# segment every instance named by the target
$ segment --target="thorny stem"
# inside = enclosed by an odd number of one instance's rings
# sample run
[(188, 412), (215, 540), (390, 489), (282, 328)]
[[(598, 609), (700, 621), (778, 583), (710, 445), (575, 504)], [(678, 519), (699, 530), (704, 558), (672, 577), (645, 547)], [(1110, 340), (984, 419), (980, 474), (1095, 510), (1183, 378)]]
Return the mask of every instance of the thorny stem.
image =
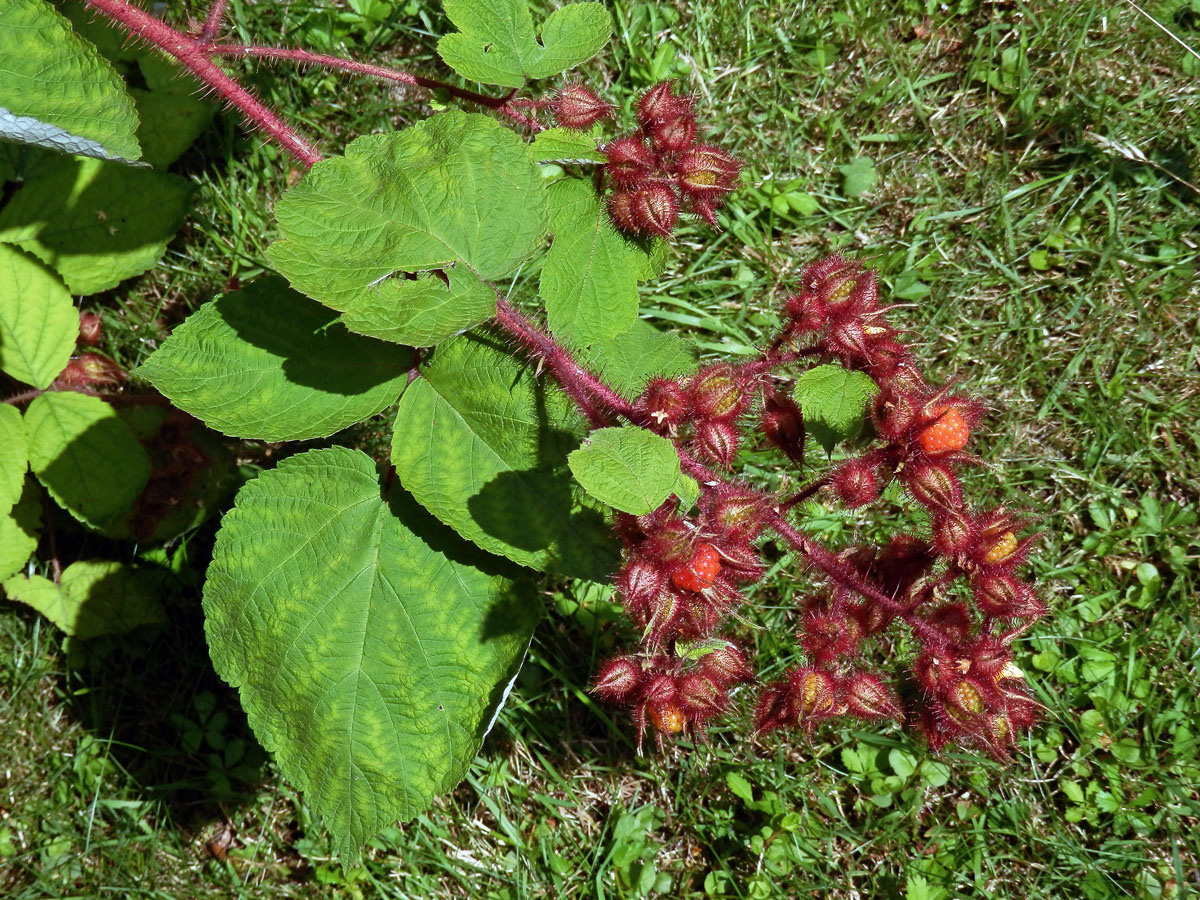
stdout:
[(211, 5), (204, 24), (200, 33), (199, 40), (201, 44), (210, 44), (219, 32), (228, 0), (214, 0)]

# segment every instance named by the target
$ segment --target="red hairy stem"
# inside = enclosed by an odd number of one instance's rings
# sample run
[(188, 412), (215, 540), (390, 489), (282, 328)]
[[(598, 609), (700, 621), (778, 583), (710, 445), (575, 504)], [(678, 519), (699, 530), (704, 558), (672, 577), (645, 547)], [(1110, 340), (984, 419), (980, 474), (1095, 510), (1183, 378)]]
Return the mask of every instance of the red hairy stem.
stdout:
[(544, 331), (526, 318), (505, 300), (498, 298), (495, 323), (519, 343), (526, 354), (541, 361), (596, 428), (607, 425), (611, 416), (620, 416), (632, 420), (636, 418), (632, 405), (576, 362), (569, 353)]
[(226, 8), (228, 0), (214, 0), (211, 5), (204, 24), (200, 33), (199, 40), (202, 44), (210, 44), (219, 32)]
[(305, 50), (253, 45), (220, 44), (204, 48), (207, 55), (237, 58), (259, 58), (292, 61), (302, 65), (314, 65), (432, 90), (441, 89), (453, 96), (503, 112), (516, 91), (502, 97), (493, 97), (400, 70), (360, 62), (355, 60), (329, 55), (313, 53)]
[(812, 565), (831, 578), (868, 599), (878, 603), (901, 618), (923, 639), (931, 646), (938, 647), (954, 646), (942, 633), (913, 614), (907, 605), (898, 602), (868, 583), (838, 560), (835, 555), (791, 525), (781, 515), (775, 514), (768, 519), (767, 525), (778, 534)]
[(239, 110), (250, 124), (261, 130), (303, 164), (309, 168), (322, 158), (319, 152), (251, 94), (227, 75), (206, 56), (204, 44), (183, 34), (146, 12), (123, 0), (86, 0), (89, 6), (129, 32), (174, 57), (207, 86)]
[(808, 499), (829, 483), (829, 477), (824, 477), (814, 481), (784, 501), (779, 506), (779, 510), (783, 512)]

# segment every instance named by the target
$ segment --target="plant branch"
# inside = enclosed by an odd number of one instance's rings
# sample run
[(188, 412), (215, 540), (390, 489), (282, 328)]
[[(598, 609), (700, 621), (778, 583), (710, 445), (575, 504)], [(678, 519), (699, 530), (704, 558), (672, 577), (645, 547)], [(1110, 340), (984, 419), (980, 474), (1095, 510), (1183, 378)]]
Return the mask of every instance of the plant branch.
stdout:
[(249, 123), (262, 131), (308, 168), (323, 158), (318, 151), (250, 93), (226, 74), (206, 56), (204, 44), (187, 36), (125, 0), (86, 0), (89, 6), (129, 32), (175, 58), (208, 87), (238, 109)]
[(213, 0), (199, 36), (200, 44), (210, 44), (219, 32), (228, 0)]

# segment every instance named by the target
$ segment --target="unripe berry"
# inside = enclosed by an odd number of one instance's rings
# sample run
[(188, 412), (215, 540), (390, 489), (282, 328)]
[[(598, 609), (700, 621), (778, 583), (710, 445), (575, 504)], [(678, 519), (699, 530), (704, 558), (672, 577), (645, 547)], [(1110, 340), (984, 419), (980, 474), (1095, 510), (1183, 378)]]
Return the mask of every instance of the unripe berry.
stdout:
[(1021, 619), (1040, 617), (1044, 612), (1045, 608), (1028, 585), (1009, 574), (978, 574), (973, 581), (973, 593), (976, 604), (981, 612), (988, 617), (1002, 619), (1014, 618)]
[(985, 556), (985, 562), (989, 564), (998, 564), (1014, 554), (1018, 547), (1018, 541), (1013, 531), (1005, 531), (988, 549)]
[(663, 81), (646, 90), (639, 99), (636, 108), (636, 116), (640, 124), (645, 128), (650, 128), (656, 124), (675, 120), (691, 114), (693, 102), (691, 98), (678, 96), (673, 93), (671, 81)]
[(697, 416), (702, 419), (729, 419), (739, 414), (745, 404), (744, 387), (731, 368), (722, 364), (700, 371), (693, 379), (691, 385), (691, 392)]
[(801, 668), (791, 674), (789, 681), (794, 707), (803, 714), (818, 716), (830, 713), (834, 705), (837, 686), (832, 676), (826, 672), (810, 668)]
[(830, 486), (842, 504), (849, 508), (858, 508), (874, 502), (878, 497), (880, 488), (874, 467), (860, 459), (851, 459), (841, 465), (830, 478)]
[(56, 388), (67, 388), (97, 386), (113, 386), (123, 383), (127, 377), (125, 371), (114, 361), (100, 354), (88, 352), (71, 359), (66, 366), (53, 381)]
[(622, 187), (633, 187), (640, 186), (648, 176), (654, 163), (653, 154), (641, 139), (633, 136), (626, 136), (613, 141), (604, 148), (607, 159), (605, 170), (614, 183)]
[(803, 465), (804, 458), (805, 436), (802, 411), (797, 403), (780, 391), (774, 391), (765, 396), (760, 422), (763, 433), (770, 442), (781, 451), (797, 466)]
[(564, 86), (555, 96), (549, 106), (557, 124), (572, 130), (586, 130), (599, 121), (612, 115), (614, 107), (585, 85), (577, 83)]
[(649, 720), (653, 727), (660, 733), (677, 734), (684, 729), (686, 720), (683, 713), (677, 706), (669, 705), (650, 704), (647, 708)]
[(685, 194), (699, 198), (710, 198), (729, 193), (736, 184), (741, 171), (741, 163), (723, 150), (709, 145), (698, 145), (686, 150), (680, 158), (676, 168), (679, 187)]
[(963, 678), (949, 688), (945, 694), (945, 699), (948, 704), (971, 716), (979, 716), (984, 713), (986, 706), (982, 684), (970, 678)]

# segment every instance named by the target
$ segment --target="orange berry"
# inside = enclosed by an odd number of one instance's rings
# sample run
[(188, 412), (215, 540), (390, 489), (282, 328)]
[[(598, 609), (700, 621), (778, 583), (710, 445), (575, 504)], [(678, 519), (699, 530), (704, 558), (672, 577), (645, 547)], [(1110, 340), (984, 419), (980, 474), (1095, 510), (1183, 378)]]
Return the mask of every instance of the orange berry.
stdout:
[(967, 424), (959, 411), (954, 407), (946, 411), (932, 424), (919, 433), (918, 441), (923, 450), (930, 455), (935, 455), (962, 449), (968, 441), (970, 432)]
[(682, 711), (676, 706), (659, 706), (651, 704), (648, 708), (648, 715), (651, 723), (656, 730), (660, 732), (673, 734), (681, 732), (684, 727), (685, 721)]
[(989, 564), (999, 563), (1013, 554), (1017, 550), (1018, 541), (1014, 533), (1006, 530), (991, 547), (985, 557), (985, 562)]

